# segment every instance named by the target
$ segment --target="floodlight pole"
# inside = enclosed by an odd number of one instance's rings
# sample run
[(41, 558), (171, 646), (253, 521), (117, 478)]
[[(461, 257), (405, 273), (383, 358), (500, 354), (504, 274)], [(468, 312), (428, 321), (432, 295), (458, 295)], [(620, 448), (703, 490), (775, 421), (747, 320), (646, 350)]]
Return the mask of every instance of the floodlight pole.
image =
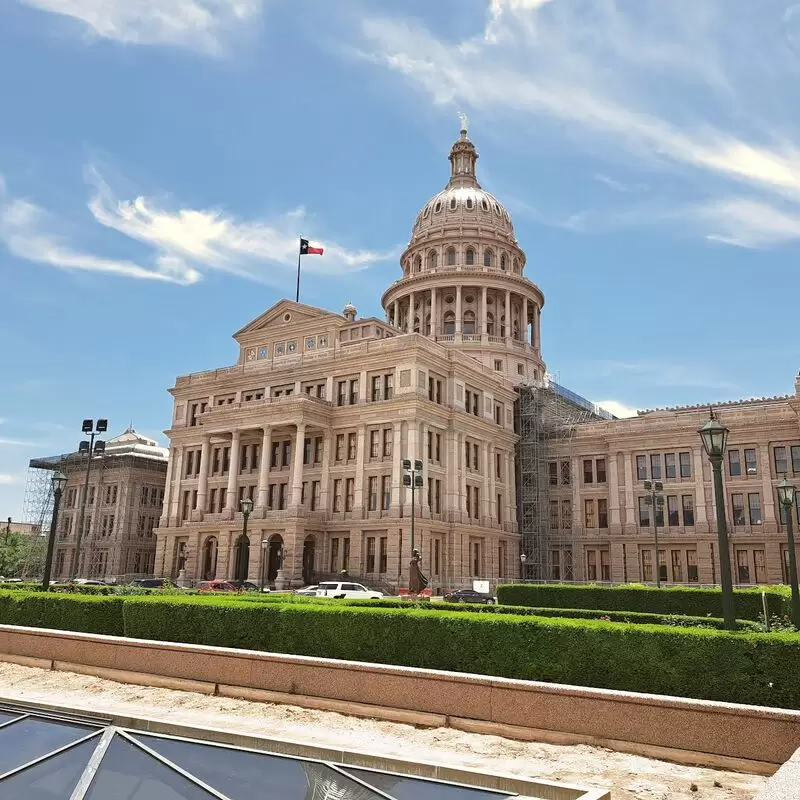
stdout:
[(96, 428), (93, 419), (83, 421), (82, 432), (90, 434), (87, 453), (87, 465), (78, 528), (76, 534), (75, 550), (70, 571), (72, 579), (77, 578), (77, 574), (84, 526), (92, 459), (94, 453), (95, 439), (98, 433), (107, 430), (107, 420), (98, 418)]

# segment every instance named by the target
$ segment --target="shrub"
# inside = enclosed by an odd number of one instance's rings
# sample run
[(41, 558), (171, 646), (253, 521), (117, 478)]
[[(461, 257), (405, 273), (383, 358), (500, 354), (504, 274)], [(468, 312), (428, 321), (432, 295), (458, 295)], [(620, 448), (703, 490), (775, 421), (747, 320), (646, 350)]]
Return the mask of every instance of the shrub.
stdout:
[(122, 607), (123, 602), (121, 598), (104, 597), (77, 595), (69, 597), (39, 592), (1, 592), (0, 597), (0, 623), (108, 635), (124, 636), (124, 629)]
[[(617, 611), (641, 612), (665, 615), (678, 614), (688, 616), (722, 617), (721, 589), (678, 587), (665, 587), (660, 589), (639, 585), (613, 586), (561, 584), (520, 584), (499, 586), (497, 594), (500, 602), (507, 605), (558, 608), (601, 609)], [(770, 613), (782, 615), (789, 611), (789, 593), (785, 587), (770, 587), (735, 590), (736, 618), (757, 621), (763, 612), (761, 592), (765, 591)]]

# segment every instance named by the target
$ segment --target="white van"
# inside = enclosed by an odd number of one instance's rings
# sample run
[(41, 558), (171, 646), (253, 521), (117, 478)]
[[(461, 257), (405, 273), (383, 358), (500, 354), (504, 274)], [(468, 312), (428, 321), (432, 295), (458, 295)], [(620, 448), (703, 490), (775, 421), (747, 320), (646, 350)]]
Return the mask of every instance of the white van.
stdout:
[(349, 582), (323, 582), (318, 585), (314, 594), (319, 597), (327, 597), (339, 599), (380, 599), (385, 596), (380, 592), (371, 590), (360, 584)]

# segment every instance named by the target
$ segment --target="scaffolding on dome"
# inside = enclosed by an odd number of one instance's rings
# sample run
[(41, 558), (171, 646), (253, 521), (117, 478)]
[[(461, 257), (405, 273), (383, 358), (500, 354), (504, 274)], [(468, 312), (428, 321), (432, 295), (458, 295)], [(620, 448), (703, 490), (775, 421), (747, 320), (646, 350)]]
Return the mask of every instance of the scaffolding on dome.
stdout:
[[(572, 549), (572, 528), (551, 525), (550, 506), (550, 463), (555, 460), (568, 460), (572, 464), (571, 446), (576, 428), (582, 424), (615, 419), (610, 413), (555, 382), (548, 377), (534, 384), (524, 383), (519, 386), (517, 421), (519, 438), (517, 458), (518, 502), (518, 519), (522, 551), (526, 558), (522, 567), (524, 579), (547, 580), (551, 578), (547, 556), (549, 549)], [(556, 472), (556, 480), (561, 481), (561, 472)], [(577, 478), (569, 475), (569, 482)]]

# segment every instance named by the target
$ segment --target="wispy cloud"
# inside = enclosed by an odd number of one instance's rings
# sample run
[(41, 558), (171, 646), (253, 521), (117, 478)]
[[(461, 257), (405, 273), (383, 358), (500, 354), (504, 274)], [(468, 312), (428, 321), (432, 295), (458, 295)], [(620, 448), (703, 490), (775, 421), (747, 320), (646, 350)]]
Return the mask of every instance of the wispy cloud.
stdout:
[[(703, 235), (716, 234), (711, 216), (697, 212), (696, 196), (705, 193), (725, 202), (743, 189), (764, 207), (789, 202), (800, 214), (800, 149), (793, 142), (793, 125), (782, 110), (770, 105), (778, 85), (794, 91), (798, 57), (791, 47), (783, 1), (765, 0), (755, 8), (722, 0), (672, 0), (668, 3), (564, 0), (487, 0), (487, 26), (462, 42), (440, 38), (418, 22), (383, 16), (366, 17), (361, 26), (366, 43), (362, 55), (403, 75), (438, 103), (468, 108), (508, 120), (535, 119), (532, 123), (508, 126), (544, 137), (551, 118), (594, 153), (679, 175), (685, 195), (669, 202), (679, 212), (668, 216), (694, 222)], [(786, 240), (783, 224), (775, 225), (774, 214), (748, 215), (749, 243)], [(616, 189), (623, 185), (604, 176), (599, 179)], [(723, 230), (718, 240), (739, 244)]]
[(218, 55), (224, 52), (226, 42), (235, 32), (245, 30), (262, 11), (264, 0), (19, 0), (24, 4), (34, 8), (72, 18), (81, 22), (86, 32), (95, 37), (116, 40), (127, 44), (168, 45), (184, 46), (210, 55)]
[[(99, 256), (73, 246), (66, 236), (57, 232), (66, 228), (65, 222), (30, 201), (10, 197), (0, 183), (0, 239), (14, 256), (63, 269), (102, 272), (129, 278), (188, 285), (198, 282), (208, 271), (220, 271), (264, 283), (281, 284), (285, 276), (281, 271), (293, 269), (297, 258), (299, 233), (312, 227), (312, 218), (301, 208), (270, 218), (242, 220), (222, 209), (194, 209), (176, 205), (170, 208), (143, 196), (127, 199), (118, 197), (95, 168), (85, 170), (92, 194), (87, 206), (92, 216), (85, 224), (97, 223), (124, 236), (129, 247), (132, 241), (143, 247), (145, 257), (136, 262)], [(306, 272), (326, 276), (336, 276), (365, 269), (379, 261), (397, 257), (398, 248), (384, 252), (351, 249), (326, 239), (324, 257), (308, 260)]]
[(651, 360), (631, 361), (603, 360), (586, 365), (586, 372), (598, 377), (611, 378), (640, 383), (652, 387), (675, 388), (697, 388), (721, 390), (732, 392), (740, 391), (740, 386), (711, 372), (707, 367), (681, 363), (673, 363)]
[(618, 400), (605, 400), (595, 401), (597, 405), (619, 418), (628, 418), (637, 416), (637, 409), (627, 405), (619, 401)]
[(4, 473), (0, 473), (0, 485), (11, 485), (16, 484), (20, 482), (18, 476), (13, 475)]
[(17, 447), (34, 447), (39, 446), (39, 443), (34, 441), (8, 438), (0, 438), (0, 446)]

